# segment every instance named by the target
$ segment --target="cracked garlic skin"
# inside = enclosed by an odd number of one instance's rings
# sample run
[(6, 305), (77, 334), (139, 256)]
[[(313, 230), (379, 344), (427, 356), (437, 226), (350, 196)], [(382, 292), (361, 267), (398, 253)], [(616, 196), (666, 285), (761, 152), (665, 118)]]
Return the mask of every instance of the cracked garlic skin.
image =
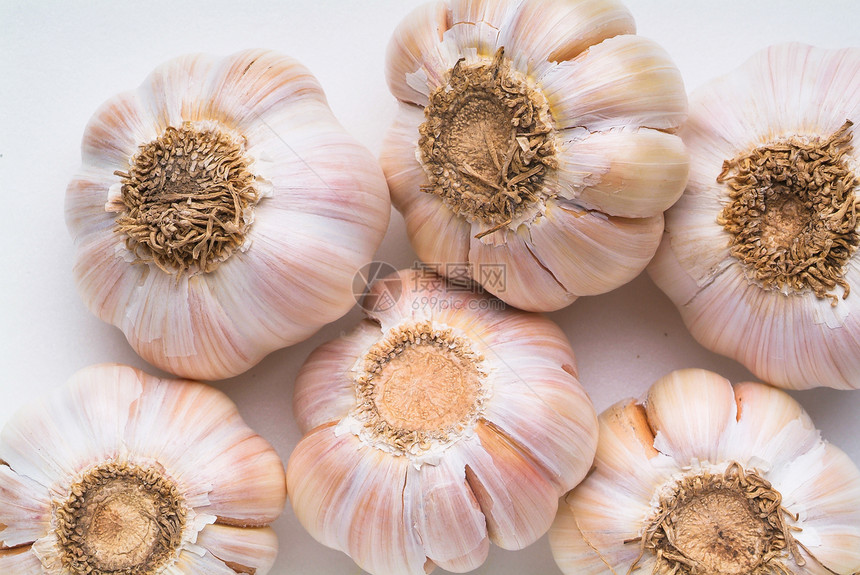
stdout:
[(548, 536), (553, 554), (563, 573), (574, 575), (637, 573), (688, 575), (852, 575), (860, 571), (860, 471), (844, 452), (823, 440), (803, 408), (784, 391), (761, 383), (732, 384), (718, 374), (690, 368), (668, 374), (651, 387), (644, 402), (621, 401), (600, 414), (598, 447), (592, 474), (566, 496)]
[(160, 379), (124, 365), (97, 365), (78, 371), (64, 387), (19, 411), (5, 426), (0, 437), (0, 573), (19, 575), (266, 575), (275, 562), (278, 538), (268, 525), (278, 517), (287, 501), (284, 465), (273, 448), (243, 422), (234, 404), (222, 393), (196, 381)]
[(860, 156), (855, 135), (860, 118), (860, 48), (830, 50), (794, 43), (774, 46), (756, 54), (739, 69), (704, 86), (691, 95), (690, 119), (679, 132), (691, 155), (690, 181), (683, 196), (666, 214), (666, 234), (647, 272), (678, 308), (691, 334), (706, 348), (739, 361), (760, 378), (780, 387), (798, 389), (823, 386), (841, 389), (860, 389), (860, 266), (858, 220), (860, 201)]
[[(663, 49), (638, 35), (630, 12), (616, 0), (455, 0), (431, 2), (414, 10), (396, 29), (388, 47), (386, 73), (390, 90), (400, 103), (396, 119), (384, 142), (380, 158), (395, 207), (403, 214), (411, 244), (422, 261), (471, 268), (474, 279), (507, 303), (528, 311), (549, 311), (562, 308), (581, 296), (601, 294), (629, 282), (643, 270), (658, 247), (663, 229), (663, 212), (682, 194), (688, 173), (688, 155), (680, 138), (672, 134), (686, 117), (687, 98), (680, 74)], [(503, 291), (484, 276), (483, 269), (504, 265), (508, 273)]]
[(321, 86), (308, 70), (293, 59), (269, 51), (249, 50), (223, 58), (197, 54), (177, 58), (158, 67), (137, 90), (117, 95), (102, 106), (87, 125), (82, 144), (82, 166), (66, 191), (66, 220), (77, 249), (73, 275), (87, 307), (101, 319), (120, 328), (136, 352), (153, 365), (180, 376), (208, 380), (222, 379), (244, 372), (272, 351), (302, 341), (326, 324), (343, 316), (354, 304), (352, 281), (355, 271), (371, 259), (387, 228), (391, 205), (384, 177), (374, 157), (344, 131), (329, 109)]
[(360, 567), (375, 575), (424, 575), (437, 566), (461, 573), (477, 568), (486, 560), (490, 541), (506, 549), (521, 549), (545, 534), (557, 510), (559, 496), (583, 479), (591, 465), (596, 443), (597, 422), (593, 406), (577, 379), (574, 355), (561, 329), (545, 317), (509, 309), (500, 301), (452, 284), (424, 270), (402, 271), (373, 283), (368, 301), (385, 302), (368, 310), (368, 317), (348, 333), (317, 348), (297, 375), (293, 412), (304, 436), (291, 455), (286, 471), (291, 503), (300, 523), (321, 543), (347, 553)]

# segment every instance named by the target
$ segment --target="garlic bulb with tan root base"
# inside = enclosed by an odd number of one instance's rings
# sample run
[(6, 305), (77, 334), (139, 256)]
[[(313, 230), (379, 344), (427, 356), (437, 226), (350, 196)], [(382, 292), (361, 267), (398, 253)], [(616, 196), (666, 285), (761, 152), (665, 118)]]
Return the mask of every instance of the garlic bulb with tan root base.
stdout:
[(373, 156), (345, 132), (330, 111), (322, 88), (308, 70), (293, 59), (266, 51), (250, 50), (221, 59), (195, 54), (173, 60), (156, 69), (136, 91), (120, 94), (104, 104), (88, 124), (82, 143), (83, 166), (66, 191), (67, 224), (78, 248), (74, 274), (85, 304), (100, 318), (120, 328), (134, 349), (147, 361), (170, 372), (195, 379), (221, 379), (244, 372), (270, 352), (305, 339), (327, 323), (339, 318), (355, 304), (351, 284), (356, 270), (371, 260), (387, 228), (391, 204), (383, 175)]
[(274, 449), (243, 422), (233, 403), (221, 392), (197, 382), (160, 379), (123, 365), (99, 365), (80, 370), (63, 388), (18, 412), (5, 426), (0, 437), (0, 573), (14, 575), (227, 575), (268, 573), (277, 555), (277, 537), (268, 525), (279, 516), (287, 499), (283, 464)]
[(679, 132), (691, 153), (691, 175), (685, 195), (666, 214), (666, 235), (648, 271), (655, 282), (677, 306), (688, 329), (703, 346), (741, 362), (761, 379), (782, 387), (799, 389), (820, 386), (847, 389), (860, 388), (860, 294), (859, 213), (860, 203), (860, 156), (855, 135), (860, 121), (860, 48), (826, 50), (800, 44), (785, 44), (762, 50), (736, 71), (693, 92), (690, 119)]
[(600, 415), (599, 441), (594, 472), (568, 495), (549, 534), (555, 560), (567, 575), (639, 573), (689, 575), (851, 575), (860, 571), (860, 470), (842, 451), (823, 440), (805, 411), (787, 393), (761, 383), (741, 383), (733, 386), (725, 379), (709, 371), (691, 369), (673, 372), (652, 385), (643, 404), (630, 399), (616, 404)]
[(291, 503), (300, 522), (319, 542), (347, 553), (356, 563), (374, 575), (426, 574), (436, 565), (459, 573), (475, 569), (485, 561), (491, 541), (506, 549), (520, 549), (536, 541), (549, 528), (557, 508), (559, 496), (582, 479), (591, 466), (596, 440), (596, 413), (577, 379), (574, 356), (562, 331), (547, 318), (504, 308), (502, 302), (446, 283), (433, 273), (412, 269), (373, 283), (368, 300), (376, 303), (366, 319), (351, 332), (316, 349), (301, 369), (295, 387), (294, 412), (304, 435), (291, 456), (286, 474)]
[[(636, 35), (631, 13), (617, 0), (453, 0), (432, 2), (415, 10), (398, 27), (389, 45), (386, 70), (390, 90), (400, 101), (399, 114), (383, 145), (380, 159), (391, 190), (393, 203), (404, 217), (413, 248), (424, 262), (437, 265), (443, 274), (451, 266), (469, 269), (473, 278), (505, 302), (530, 312), (560, 309), (580, 296), (601, 294), (629, 282), (643, 270), (658, 246), (663, 228), (662, 212), (680, 196), (687, 178), (688, 158), (681, 139), (671, 133), (686, 117), (687, 98), (680, 74), (662, 48)], [(508, 269), (504, 287), (492, 282), (492, 270), (501, 265)]]

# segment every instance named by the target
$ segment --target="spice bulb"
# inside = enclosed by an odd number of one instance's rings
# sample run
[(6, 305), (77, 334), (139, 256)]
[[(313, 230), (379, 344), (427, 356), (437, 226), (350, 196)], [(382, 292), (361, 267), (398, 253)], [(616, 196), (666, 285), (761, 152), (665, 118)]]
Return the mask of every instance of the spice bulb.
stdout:
[(564, 573), (580, 575), (636, 572), (716, 575), (827, 574), (851, 575), (860, 571), (860, 471), (841, 450), (824, 441), (801, 406), (785, 392), (760, 383), (731, 384), (719, 375), (702, 370), (691, 369), (673, 372), (653, 384), (642, 404), (632, 400), (620, 401), (600, 415), (600, 432), (594, 471), (566, 497), (549, 535), (554, 557)]
[(379, 280), (372, 285), (365, 306), (368, 316), (354, 330), (316, 349), (298, 373), (294, 395), (294, 415), (304, 435), (288, 461), (287, 480), (291, 503), (300, 522), (320, 543), (347, 553), (360, 567), (375, 575), (425, 574), (438, 565), (450, 571), (466, 572), (484, 563), (491, 542), (507, 549), (521, 549), (545, 534), (557, 510), (559, 496), (582, 479), (591, 466), (596, 442), (596, 413), (577, 379), (574, 355), (562, 331), (545, 317), (508, 309), (500, 301), (447, 282), (428, 270), (409, 270)]
[(685, 194), (666, 214), (666, 235), (648, 271), (657, 285), (673, 300), (692, 335), (706, 348), (741, 362), (758, 377), (780, 387), (799, 389), (822, 386), (844, 389), (860, 389), (860, 296), (853, 291), (860, 283), (858, 218), (860, 153), (854, 145), (854, 136), (860, 117), (860, 48), (827, 50), (795, 43), (773, 46), (757, 54), (737, 70), (698, 89), (691, 97), (691, 117), (679, 132), (691, 153), (691, 175)]
[(22, 575), (96, 575), (119, 574), (152, 575), (235, 575), (239, 573), (266, 574), (273, 565), (277, 552), (277, 537), (268, 525), (278, 517), (287, 499), (283, 464), (274, 449), (242, 421), (235, 406), (223, 393), (197, 382), (160, 379), (123, 365), (98, 365), (79, 371), (64, 387), (19, 411), (5, 426), (0, 437), (0, 573)]
[[(396, 208), (403, 214), (413, 248), (423, 261), (445, 268), (468, 266), (474, 280), (509, 304), (532, 312), (561, 309), (580, 296), (604, 293), (629, 282), (643, 270), (657, 248), (663, 229), (662, 213), (682, 194), (688, 171), (688, 156), (681, 140), (672, 133), (686, 117), (687, 98), (680, 74), (662, 47), (635, 35), (635, 23), (626, 8), (615, 0), (548, 1), (456, 0), (432, 2), (416, 9), (398, 26), (388, 46), (386, 69), (390, 91), (400, 102), (398, 115), (385, 140), (380, 158)], [(502, 265), (508, 270), (504, 291), (490, 281), (484, 269)]]
[(308, 70), (293, 59), (269, 51), (249, 50), (221, 59), (206, 55), (190, 55), (171, 60), (155, 70), (137, 90), (118, 95), (101, 106), (87, 127), (82, 142), (82, 166), (66, 193), (67, 224), (77, 248), (74, 272), (79, 291), (92, 313), (121, 329), (134, 349), (145, 359), (160, 368), (185, 377), (212, 380), (241, 374), (274, 350), (299, 342), (353, 307), (352, 280), (357, 269), (369, 261), (383, 238), (391, 210), (385, 179), (374, 157), (343, 130), (329, 108), (321, 86)]

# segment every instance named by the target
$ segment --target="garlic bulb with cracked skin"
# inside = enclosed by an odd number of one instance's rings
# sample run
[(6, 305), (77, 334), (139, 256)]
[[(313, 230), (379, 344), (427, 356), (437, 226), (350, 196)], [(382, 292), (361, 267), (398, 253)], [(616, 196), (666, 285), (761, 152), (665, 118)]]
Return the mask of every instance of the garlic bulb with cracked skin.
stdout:
[(554, 557), (564, 574), (591, 575), (634, 572), (727, 575), (734, 574), (851, 575), (860, 571), (860, 471), (844, 452), (823, 440), (803, 408), (784, 391), (764, 384), (747, 382), (733, 385), (726, 379), (706, 370), (690, 369), (673, 372), (658, 380), (649, 390), (644, 401), (622, 400), (602, 413), (594, 472), (565, 497), (549, 536)]
[(648, 270), (654, 282), (673, 300), (692, 335), (706, 348), (739, 361), (760, 378), (780, 387), (800, 389), (822, 386), (844, 389), (860, 389), (860, 266), (858, 220), (860, 201), (860, 157), (855, 136), (860, 119), (860, 48), (830, 50), (794, 43), (774, 46), (760, 52), (735, 71), (699, 88), (691, 96), (690, 119), (679, 132), (691, 154), (690, 180), (684, 195), (666, 214), (666, 235)]
[(408, 270), (373, 283), (370, 291), (368, 316), (350, 332), (315, 349), (299, 372), (294, 393), (294, 413), (303, 436), (287, 463), (287, 480), (291, 504), (301, 524), (322, 544), (345, 552), (362, 568), (376, 575), (424, 574), (436, 566), (462, 573), (479, 567), (487, 557), (490, 541), (506, 549), (520, 549), (541, 538), (552, 522), (560, 496), (584, 477), (591, 465), (597, 439), (595, 410), (577, 379), (574, 355), (564, 334), (552, 321), (538, 315), (505, 308), (503, 303), (423, 271)]
[(277, 557), (277, 537), (269, 525), (279, 516), (286, 502), (285, 466), (273, 448), (245, 424), (233, 403), (222, 393), (199, 382), (160, 379), (128, 366), (105, 364), (89, 367), (77, 372), (65, 386), (20, 410), (4, 427), (0, 436), (0, 573), (19, 575), (98, 575), (117, 574), (158, 575), (236, 575), (240, 573), (267, 574)]
[[(629, 11), (617, 0), (453, 0), (431, 2), (414, 10), (396, 29), (388, 47), (386, 70), (390, 90), (400, 103), (397, 117), (384, 142), (380, 158), (396, 208), (403, 214), (413, 248), (424, 262), (439, 265), (468, 265), (474, 279), (507, 303), (532, 312), (561, 309), (580, 296), (600, 294), (619, 287), (640, 274), (659, 245), (663, 224), (662, 213), (682, 194), (689, 164), (682, 141), (672, 133), (686, 117), (687, 98), (680, 74), (663, 49), (651, 41), (634, 35), (635, 25)], [(505, 290), (500, 290), (484, 277), (484, 268), (502, 265), (508, 270)]]
[(82, 142), (82, 167), (66, 189), (66, 221), (77, 248), (74, 272), (78, 289), (92, 313), (121, 329), (132, 346), (145, 360), (169, 372), (196, 379), (223, 379), (246, 371), (271, 351), (300, 342), (353, 307), (352, 278), (359, 268), (371, 260), (388, 226), (390, 202), (384, 176), (372, 155), (344, 131), (329, 109), (323, 90), (311, 73), (294, 59), (270, 51), (250, 50), (222, 58), (199, 54), (175, 58), (156, 69), (137, 90), (108, 99), (88, 124)]

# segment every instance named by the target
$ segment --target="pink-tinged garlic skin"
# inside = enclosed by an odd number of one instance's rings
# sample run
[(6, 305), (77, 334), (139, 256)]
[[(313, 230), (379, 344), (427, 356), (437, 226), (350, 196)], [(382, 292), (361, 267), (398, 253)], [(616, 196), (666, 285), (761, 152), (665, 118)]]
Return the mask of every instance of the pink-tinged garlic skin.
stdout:
[[(666, 214), (666, 234), (647, 272), (677, 307), (691, 334), (706, 348), (739, 361), (760, 379), (783, 388), (804, 389), (822, 386), (843, 389), (860, 389), (860, 256), (855, 249), (845, 265), (843, 279), (851, 289), (850, 295), (838, 284), (830, 297), (820, 297), (810, 289), (802, 291), (764, 287), (730, 251), (731, 235), (716, 220), (729, 200), (728, 184), (717, 182), (725, 161), (763, 145), (791, 137), (826, 139), (848, 121), (853, 122), (853, 149), (847, 150), (841, 160), (856, 176), (860, 175), (860, 158), (856, 129), (860, 122), (860, 48), (830, 50), (794, 43), (774, 46), (760, 52), (735, 71), (704, 86), (691, 95), (690, 119), (679, 132), (691, 155), (690, 181), (683, 196)], [(854, 195), (860, 193), (860, 179), (855, 179)]]
[[(197, 574), (234, 575), (238, 573), (267, 574), (274, 563), (278, 550), (277, 537), (269, 525), (279, 516), (286, 502), (285, 466), (273, 448), (244, 423), (231, 399), (216, 389), (194, 381), (161, 379), (127, 366), (106, 364), (84, 368), (54, 393), (20, 410), (5, 426), (0, 437), (0, 573), (66, 575), (85, 571), (85, 565), (70, 570), (65, 545), (57, 531), (62, 505), (95, 469), (145, 470), (175, 489), (183, 515), (175, 548), (171, 548), (168, 560), (153, 567), (139, 567), (140, 574)], [(114, 532), (99, 529), (96, 520), (81, 529), (82, 537), (100, 541), (106, 550), (117, 543), (117, 533), (136, 529), (128, 514)], [(126, 535), (126, 547), (112, 559), (146, 551), (127, 541), (150, 536), (152, 528)], [(127, 495), (101, 502), (102, 508), (136, 509)], [(90, 567), (105, 561), (105, 553), (90, 551)]]
[[(460, 573), (478, 568), (486, 559), (490, 542), (507, 549), (521, 549), (545, 534), (557, 509), (559, 496), (584, 478), (592, 463), (597, 427), (595, 410), (577, 379), (574, 355), (564, 334), (552, 321), (538, 315), (505, 308), (500, 301), (452, 284), (427, 271), (409, 270), (376, 282), (371, 288), (371, 296), (384, 292), (401, 294), (382, 309), (368, 310), (368, 316), (350, 332), (315, 349), (297, 376), (294, 398), (295, 419), (304, 435), (291, 456), (286, 474), (291, 503), (300, 523), (321, 543), (347, 553), (362, 568), (375, 575), (425, 574), (437, 566)], [(377, 431), (389, 424), (380, 418), (364, 426), (359, 403), (364, 359), (389, 334), (407, 332), (412, 325), (449, 343), (438, 352), (476, 359), (477, 372), (467, 370), (462, 379), (450, 379), (441, 361), (413, 380), (411, 399), (428, 390), (442, 390), (432, 398), (449, 398), (460, 391), (457, 385), (469, 386), (480, 380), (476, 412), (450, 434), (426, 436), (427, 446), (402, 448)], [(442, 402), (415, 400), (407, 406), (407, 415), (431, 411)], [(415, 366), (400, 364), (391, 358), (396, 374)], [(449, 411), (466, 412), (468, 406), (457, 406)], [(388, 377), (384, 367), (378, 379)]]
[[(555, 561), (565, 574), (592, 575), (627, 572), (633, 567), (650, 574), (659, 561), (653, 549), (642, 549), (641, 539), (663, 508), (658, 507), (659, 497), (669, 494), (680, 479), (742, 469), (765, 480), (781, 498), (779, 502), (794, 542), (792, 554), (786, 548), (751, 571), (756, 574), (787, 572), (797, 575), (831, 573), (851, 575), (860, 569), (860, 471), (842, 451), (823, 440), (803, 408), (785, 392), (765, 384), (746, 382), (732, 385), (727, 379), (706, 370), (690, 369), (672, 372), (652, 385), (644, 401), (623, 400), (600, 414), (599, 442), (593, 472), (566, 496), (549, 535)], [(734, 545), (735, 557), (752, 547)], [(726, 536), (725, 548), (732, 549), (732, 540)], [(733, 572), (728, 561), (722, 572)], [(681, 566), (679, 573), (691, 573)]]
[[(323, 90), (312, 74), (294, 59), (270, 51), (250, 50), (222, 58), (199, 54), (180, 57), (157, 68), (137, 90), (119, 95), (106, 102), (89, 122), (82, 141), (82, 167), (66, 189), (66, 221), (77, 248), (74, 275), (83, 300), (95, 315), (121, 329), (136, 352), (152, 364), (185, 378), (219, 380), (245, 372), (272, 351), (304, 340), (324, 325), (341, 317), (355, 304), (351, 284), (356, 270), (371, 260), (388, 226), (390, 201), (384, 176), (372, 154), (344, 131), (329, 109)], [(124, 180), (114, 172), (129, 173), (134, 154), (169, 128), (185, 126), (213, 126), (236, 137), (249, 162), (259, 200), (244, 213), (245, 241), (210, 271), (195, 269), (169, 274), (153, 262), (139, 261), (116, 224), (124, 205), (117, 199)]]
[[(681, 139), (672, 134), (686, 118), (686, 93), (678, 70), (658, 45), (637, 35), (630, 12), (616, 0), (544, 1), (454, 0), (431, 2), (416, 9), (396, 28), (388, 47), (386, 73), (390, 91), (399, 101), (398, 115), (383, 144), (380, 159), (395, 207), (403, 214), (412, 246), (423, 262), (471, 265), (479, 283), (481, 266), (505, 264), (508, 278), (504, 291), (487, 283), (486, 289), (509, 304), (530, 311), (552, 311), (566, 306), (580, 296), (602, 294), (629, 282), (643, 270), (657, 249), (663, 229), (662, 213), (681, 196), (688, 174), (688, 156)], [(500, 53), (510, 65), (512, 82), (528, 86), (536, 102), (544, 102), (554, 150), (537, 183), (528, 184), (537, 199), (511, 202), (508, 213), (490, 220), (452, 205), (458, 201), (435, 191), (428, 172), (436, 169), (425, 162), (419, 129), (430, 116), (436, 91), (446, 89), (456, 67), (484, 66)], [(489, 162), (481, 141), (473, 142), (475, 162)], [(492, 157), (497, 166), (507, 164), (503, 145)], [(468, 128), (477, 135), (487, 131), (482, 125)], [(459, 164), (461, 173), (473, 172), (472, 167)], [(510, 180), (499, 167), (502, 186)], [(527, 133), (517, 145), (529, 146)], [(467, 181), (480, 182), (473, 176), (463, 176)]]

